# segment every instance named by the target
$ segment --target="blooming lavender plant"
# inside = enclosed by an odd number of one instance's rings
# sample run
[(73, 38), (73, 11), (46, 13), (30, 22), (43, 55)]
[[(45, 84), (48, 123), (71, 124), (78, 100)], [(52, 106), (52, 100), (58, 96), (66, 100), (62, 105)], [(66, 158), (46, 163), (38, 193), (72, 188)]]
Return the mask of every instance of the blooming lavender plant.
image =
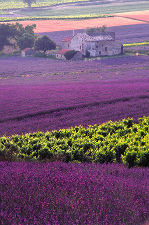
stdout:
[(51, 163), (16, 163), (0, 162), (1, 172), (1, 204), (2, 208), (1, 213), (1, 224), (86, 224), (113, 224), (117, 225), (132, 224), (140, 225), (148, 219), (149, 213), (149, 168), (135, 168), (129, 169), (120, 164), (90, 164), (86, 163), (80, 164), (69, 163), (69, 164), (57, 162)]
[(109, 121), (109, 120), (116, 121), (129, 117), (133, 117), (135, 122), (140, 117), (149, 115), (149, 101), (148, 94), (149, 86), (148, 79), (141, 78), (139, 79), (132, 79), (120, 81), (121, 80), (113, 81), (93, 81), (79, 82), (48, 84), (24, 84), (26, 85), (18, 84), (10, 85), (6, 84), (0, 85), (0, 91), (1, 95), (0, 102), (1, 107), (0, 116), (0, 123), (1, 127), (0, 131), (0, 135), (6, 134), (7, 135), (11, 135), (16, 133), (21, 134), (27, 132), (43, 131), (66, 128), (82, 124), (84, 126), (97, 124)]

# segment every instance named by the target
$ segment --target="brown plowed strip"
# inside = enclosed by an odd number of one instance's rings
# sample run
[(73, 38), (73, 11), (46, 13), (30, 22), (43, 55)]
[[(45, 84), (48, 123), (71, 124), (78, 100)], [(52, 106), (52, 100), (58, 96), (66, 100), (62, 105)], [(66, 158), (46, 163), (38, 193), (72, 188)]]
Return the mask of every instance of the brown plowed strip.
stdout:
[[(107, 18), (101, 18), (82, 20), (78, 20), (80, 21), (74, 20), (76, 21), (70, 20), (45, 20), (27, 21), (18, 21), (25, 26), (28, 25), (31, 25), (35, 23), (36, 25), (35, 33), (50, 32), (67, 30), (80, 29), (85, 29), (88, 27), (93, 27), (97, 26), (99, 27), (105, 25), (108, 27), (119, 26), (127, 25), (144, 24), (148, 22), (139, 21), (132, 19), (120, 17), (109, 17)], [(11, 21), (10, 23), (12, 23)]]

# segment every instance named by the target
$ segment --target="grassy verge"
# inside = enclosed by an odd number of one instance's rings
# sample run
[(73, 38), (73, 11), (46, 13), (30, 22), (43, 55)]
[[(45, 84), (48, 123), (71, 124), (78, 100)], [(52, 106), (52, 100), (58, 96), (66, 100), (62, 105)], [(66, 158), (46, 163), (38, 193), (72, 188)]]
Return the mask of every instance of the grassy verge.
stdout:
[(62, 5), (62, 7), (53, 7), (49, 8), (47, 7), (43, 8), (39, 8), (37, 11), (34, 7), (30, 10), (24, 10), (22, 9), (17, 12), (18, 14), (28, 16), (59, 16), (66, 15), (64, 16), (72, 15), (70, 16), (85, 14), (83, 15), (98, 14), (113, 14), (127, 12), (138, 11), (142, 11), (147, 9), (147, 6), (149, 9), (149, 3), (144, 4), (144, 3), (138, 5), (138, 4), (123, 5), (101, 4), (100, 2), (95, 4), (94, 6), (94, 2), (91, 4), (86, 5), (85, 2), (77, 6), (77, 4), (76, 3), (69, 5), (66, 8), (66, 5)]
[(140, 42), (133, 43), (123, 44), (124, 47), (128, 47), (139, 46), (149, 45), (149, 41), (144, 41), (146, 42), (142, 42), (138, 43)]
[[(51, 0), (37, 0), (35, 4), (34, 2), (32, 5), (32, 7), (44, 7), (48, 6), (61, 4), (75, 2), (81, 2), (83, 1), (84, 2), (89, 0), (53, 0), (55, 1)], [(0, 9), (17, 9), (26, 8), (29, 6), (26, 4), (24, 4), (22, 0), (6, 0), (8, 1), (4, 1), (0, 2)]]
[(142, 42), (138, 43), (140, 42), (133, 43), (123, 44), (124, 48), (124, 53), (126, 54), (130, 54), (149, 55), (149, 50), (148, 45), (149, 47), (149, 41), (144, 41), (146, 42)]
[(95, 15), (86, 15), (70, 16), (43, 16), (27, 17), (5, 17), (1, 18), (3, 17), (0, 18), (0, 22), (4, 22), (17, 21), (34, 20), (66, 20), (71, 19), (69, 20), (76, 19), (82, 19), (97, 18), (101, 18), (114, 17), (111, 15), (99, 15), (93, 14)]

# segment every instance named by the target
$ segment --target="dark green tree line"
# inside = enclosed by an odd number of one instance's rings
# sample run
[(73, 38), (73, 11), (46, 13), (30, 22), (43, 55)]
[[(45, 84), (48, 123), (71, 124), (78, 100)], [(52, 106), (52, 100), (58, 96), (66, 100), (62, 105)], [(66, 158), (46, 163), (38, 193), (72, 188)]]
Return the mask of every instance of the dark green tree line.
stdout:
[[(6, 46), (12, 46), (17, 47), (17, 46), (22, 50), (26, 48), (30, 48), (35, 47), (35, 50), (38, 51), (42, 51), (45, 53), (47, 50), (56, 49), (56, 45), (49, 37), (45, 35), (41, 37), (38, 37), (34, 32), (35, 27), (36, 29), (36, 24), (30, 25), (23, 27), (23, 25), (18, 23), (14, 24), (0, 24), (0, 51), (2, 51), (5, 45)], [(13, 43), (12, 41), (13, 39)]]

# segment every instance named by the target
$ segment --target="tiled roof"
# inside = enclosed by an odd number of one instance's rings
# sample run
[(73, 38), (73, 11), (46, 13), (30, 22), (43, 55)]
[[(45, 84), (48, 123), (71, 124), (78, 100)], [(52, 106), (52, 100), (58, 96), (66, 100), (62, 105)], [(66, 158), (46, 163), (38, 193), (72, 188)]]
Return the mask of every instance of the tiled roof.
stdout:
[(115, 40), (110, 36), (112, 35), (106, 35), (92, 36), (87, 35), (89, 34), (83, 33), (78, 33), (79, 36), (85, 41), (96, 41), (111, 40)]
[(75, 34), (74, 36), (67, 38), (66, 38), (62, 41), (71, 41), (72, 38), (77, 35), (78, 36), (83, 40), (86, 41), (105, 41), (103, 40), (107, 41), (105, 40), (111, 41), (109, 40), (114, 40), (111, 35), (107, 34), (109, 35), (102, 35), (102, 34), (98, 36), (91, 36), (86, 33), (77, 33), (79, 34)]
[(32, 48), (26, 48), (22, 50), (24, 52), (31, 49)]
[(71, 50), (63, 49), (55, 53), (58, 54), (64, 54), (68, 51), (69, 51)]
[(93, 36), (91, 39), (91, 41), (105, 41), (103, 40), (107, 41), (106, 40), (110, 41), (111, 40), (115, 40), (110, 36), (112, 35), (101, 35), (99, 36)]
[(62, 41), (65, 42), (70, 41), (71, 40), (73, 36), (71, 37), (66, 38)]
[(104, 35), (101, 34), (97, 36), (95, 34), (95, 36), (93, 35), (91, 36), (86, 33), (78, 33), (74, 35), (74, 36), (66, 38), (61, 42), (64, 42), (71, 41), (72, 38), (76, 36), (78, 36), (84, 41), (89, 41), (87, 42), (96, 41), (110, 41), (114, 40), (112, 36), (108, 34)]

